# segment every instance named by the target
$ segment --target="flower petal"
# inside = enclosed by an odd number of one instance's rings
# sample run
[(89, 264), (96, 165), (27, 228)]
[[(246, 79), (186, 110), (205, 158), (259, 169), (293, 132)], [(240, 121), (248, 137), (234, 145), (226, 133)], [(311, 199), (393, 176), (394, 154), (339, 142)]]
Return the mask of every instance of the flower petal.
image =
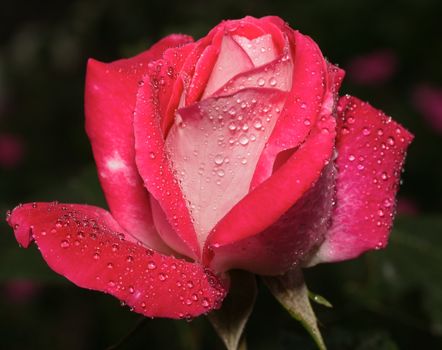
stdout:
[(163, 116), (160, 112), (159, 98), (161, 86), (157, 84), (158, 79), (151, 71), (151, 75), (146, 75), (143, 80), (144, 84), (139, 87), (134, 115), (135, 153), (137, 167), (146, 187), (161, 207), (169, 223), (173, 227), (175, 232), (168, 230), (158, 232), (165, 242), (176, 251), (199, 261), (201, 253), (191, 218), (179, 184), (172, 170), (165, 148), (165, 141), (161, 123)]
[(85, 101), (86, 129), (91, 142), (101, 184), (111, 211), (116, 219), (125, 230), (144, 243), (157, 250), (170, 251), (158, 236), (153, 225), (150, 209), (148, 192), (144, 189), (142, 180), (139, 176), (135, 165), (134, 142), (132, 116), (136, 98), (137, 84), (146, 70), (148, 62), (153, 59), (157, 59), (168, 47), (175, 46), (188, 42), (191, 38), (181, 35), (171, 35), (153, 46), (147, 51), (130, 59), (124, 59), (107, 64), (89, 59), (86, 81)]
[(108, 212), (102, 209), (85, 205), (46, 203), (24, 204), (15, 209), (8, 219), (9, 224), (13, 227), (18, 240), (25, 244), (24, 236), (28, 235), (28, 241), (33, 238), (49, 266), (54, 270), (81, 287), (101, 291), (115, 296), (135, 311), (149, 317), (164, 317), (173, 318), (194, 317), (219, 307), (226, 293), (226, 289), (215, 275), (200, 265), (169, 256), (165, 256), (144, 247), (140, 244), (125, 240), (127, 236)]
[(212, 94), (212, 97), (229, 95), (248, 88), (266, 88), (277, 89), (283, 91), (290, 91), (292, 84), (292, 71), (293, 67), (292, 60), (284, 56), (282, 56), (267, 64), (237, 75), (230, 80), (222, 87)]
[(327, 96), (326, 92), (328, 88), (326, 83), (327, 73), (325, 61), (317, 45), (308, 37), (296, 32), (288, 33), (290, 41), (295, 43), (290, 59), (293, 61), (293, 76), (292, 80), (291, 91), (280, 117), (277, 122), (268, 142), (259, 160), (253, 179), (251, 189), (255, 188), (272, 174), (275, 161), (279, 153), (299, 146), (305, 139), (315, 124), (319, 115), (328, 113), (320, 109), (328, 108), (330, 114), (333, 103), (333, 98), (331, 94)]
[(354, 97), (346, 96), (341, 98), (338, 109), (338, 129), (337, 146), (338, 156), (336, 163), (338, 170), (336, 207), (332, 218), (333, 222), (325, 241), (311, 263), (339, 261), (353, 258), (368, 250), (383, 248), (386, 244), (393, 220), (395, 198), (406, 150), (413, 137), (407, 130), (380, 111)]
[[(212, 231), (207, 240), (203, 256), (203, 263), (219, 271), (235, 268), (244, 269), (258, 274), (269, 275), (280, 274), (305, 257), (309, 250), (319, 243), (331, 204), (332, 189), (330, 185), (333, 174), (332, 168), (323, 173), (324, 166), (329, 162), (333, 150), (335, 134), (335, 120), (332, 115), (321, 117), (307, 139), (272, 176), (254, 189), (228, 212)], [(306, 222), (301, 219), (306, 216)], [(299, 208), (296, 201), (300, 201)], [(323, 172), (322, 179), (318, 180)]]
[(247, 194), (257, 161), (278, 117), (278, 113), (285, 101), (286, 93), (273, 89), (245, 89), (233, 95), (207, 99), (177, 111), (176, 123), (172, 127), (166, 140), (166, 146), (170, 159), (184, 195), (189, 205), (195, 228), (201, 247), (207, 235), (219, 220), (241, 199)]
[(271, 34), (266, 34), (250, 40), (246, 37), (235, 35), (234, 34), (233, 38), (242, 48), (248, 55), (252, 62), (255, 67), (261, 66), (274, 60), (278, 56), (277, 50), (273, 42)]
[(209, 96), (217, 90), (233, 77), (238, 74), (246, 71), (254, 67), (253, 63), (247, 54), (239, 44), (229, 36), (225, 35), (222, 40), (220, 49), (216, 63), (213, 67), (212, 72), (209, 78), (204, 92), (201, 99), (203, 99)]

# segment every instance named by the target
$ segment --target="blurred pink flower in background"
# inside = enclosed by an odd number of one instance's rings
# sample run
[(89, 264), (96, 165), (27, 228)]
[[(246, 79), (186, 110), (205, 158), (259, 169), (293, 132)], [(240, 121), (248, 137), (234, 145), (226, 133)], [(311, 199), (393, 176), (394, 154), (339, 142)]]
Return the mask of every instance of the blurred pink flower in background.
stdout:
[(362, 85), (376, 85), (385, 83), (391, 79), (397, 70), (398, 60), (396, 55), (391, 49), (380, 49), (370, 53), (353, 57), (347, 64), (346, 69), (349, 79), (355, 83)]
[(4, 297), (10, 302), (18, 304), (22, 304), (31, 301), (39, 293), (41, 289), (41, 285), (31, 280), (25, 279), (19, 279), (7, 281), (4, 285)]
[(24, 145), (22, 140), (20, 137), (10, 134), (0, 134), (0, 168), (11, 169), (17, 166), (22, 162), (24, 154)]
[(422, 114), (422, 115), (431, 127), (435, 129), (438, 133), (442, 133), (442, 88), (432, 86), (428, 84), (422, 84), (415, 87), (415, 88), (412, 94), (412, 100), (415, 107), (418, 112)]
[(396, 209), (398, 214), (400, 215), (413, 216), (418, 214), (420, 210), (418, 205), (413, 199), (406, 197), (399, 197), (397, 203)]

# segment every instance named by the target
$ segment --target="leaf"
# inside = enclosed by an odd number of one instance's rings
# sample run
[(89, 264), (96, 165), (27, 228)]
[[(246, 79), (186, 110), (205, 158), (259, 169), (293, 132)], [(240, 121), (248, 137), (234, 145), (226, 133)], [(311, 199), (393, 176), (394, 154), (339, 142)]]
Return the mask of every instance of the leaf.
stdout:
[(231, 282), (229, 293), (223, 303), (221, 309), (212, 312), (207, 316), (215, 330), (226, 346), (227, 350), (234, 350), (245, 349), (245, 344), (244, 340), (240, 343), (246, 323), (253, 309), (256, 297), (257, 291), (256, 281), (254, 275), (243, 271), (234, 270), (230, 272)]
[(309, 301), (309, 293), (304, 281), (301, 268), (295, 270), (291, 270), (282, 276), (272, 277), (264, 277), (264, 281), (274, 296), (279, 302), (289, 313), (292, 317), (299, 321), (310, 334), (315, 342), (318, 348), (322, 350), (327, 349), (324, 343), (318, 327), (316, 317)]
[(332, 308), (333, 306), (327, 299), (322, 296), (318, 294), (316, 294), (310, 291), (308, 291), (308, 293), (309, 299), (319, 304), (329, 308)]

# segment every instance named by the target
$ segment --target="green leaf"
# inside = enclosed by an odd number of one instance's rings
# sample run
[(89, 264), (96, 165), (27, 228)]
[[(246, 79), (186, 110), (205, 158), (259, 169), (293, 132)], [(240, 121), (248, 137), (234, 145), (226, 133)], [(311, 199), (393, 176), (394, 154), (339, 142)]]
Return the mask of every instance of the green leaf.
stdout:
[(272, 277), (264, 277), (264, 281), (274, 296), (279, 302), (290, 314), (294, 318), (299, 321), (310, 334), (315, 342), (318, 348), (322, 350), (327, 349), (324, 343), (318, 327), (316, 317), (309, 301), (309, 293), (304, 281), (301, 268), (295, 270), (291, 270), (282, 276)]
[(229, 293), (223, 303), (221, 309), (211, 312), (207, 317), (226, 346), (228, 350), (246, 349), (243, 337), (243, 332), (247, 321), (252, 311), (256, 299), (257, 289), (255, 275), (243, 271), (239, 271), (235, 270), (230, 272), (231, 282)]
[(329, 308), (332, 308), (333, 306), (327, 299), (322, 296), (318, 294), (316, 294), (310, 291), (308, 291), (308, 293), (309, 299), (319, 304)]

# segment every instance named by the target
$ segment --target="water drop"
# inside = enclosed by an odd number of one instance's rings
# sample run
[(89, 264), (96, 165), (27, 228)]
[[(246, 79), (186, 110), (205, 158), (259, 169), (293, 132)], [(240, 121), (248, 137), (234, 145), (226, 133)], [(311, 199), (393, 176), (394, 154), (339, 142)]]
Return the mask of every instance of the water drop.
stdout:
[(395, 143), (395, 141), (393, 137), (388, 137), (387, 139), (387, 143), (391, 146), (393, 146)]
[(60, 243), (61, 248), (65, 248), (64, 249), (69, 247), (70, 245), (68, 241), (66, 240), (62, 240)]
[(362, 131), (364, 136), (368, 136), (370, 134), (370, 130), (366, 127), (362, 129), (364, 130)]
[(265, 85), (265, 79), (261, 78), (259, 78), (257, 82), (259, 84), (257, 85), (261, 87)]
[(156, 265), (154, 261), (149, 261), (147, 265), (147, 268), (150, 270), (152, 270), (156, 269)]
[(208, 308), (210, 304), (209, 303), (208, 299), (207, 298), (203, 298), (201, 302), (202, 306), (206, 308)]
[(271, 78), (270, 78), (269, 82), (270, 86), (274, 87), (275, 85), (276, 87), (277, 82), (275, 78), (273, 77)]
[(249, 142), (249, 140), (247, 136), (246, 135), (242, 135), (239, 139), (239, 143), (244, 146), (246, 146)]
[(219, 177), (223, 177), (225, 174), (225, 173), (223, 169), (218, 169), (216, 172)]
[(155, 159), (156, 156), (154, 152), (150, 152), (149, 155), (149, 156), (151, 159)]
[(223, 164), (224, 160), (224, 158), (221, 154), (217, 154), (214, 159), (215, 164), (219, 165)]
[(260, 130), (262, 127), (262, 123), (261, 119), (258, 118), (254, 120), (253, 125), (255, 129)]

